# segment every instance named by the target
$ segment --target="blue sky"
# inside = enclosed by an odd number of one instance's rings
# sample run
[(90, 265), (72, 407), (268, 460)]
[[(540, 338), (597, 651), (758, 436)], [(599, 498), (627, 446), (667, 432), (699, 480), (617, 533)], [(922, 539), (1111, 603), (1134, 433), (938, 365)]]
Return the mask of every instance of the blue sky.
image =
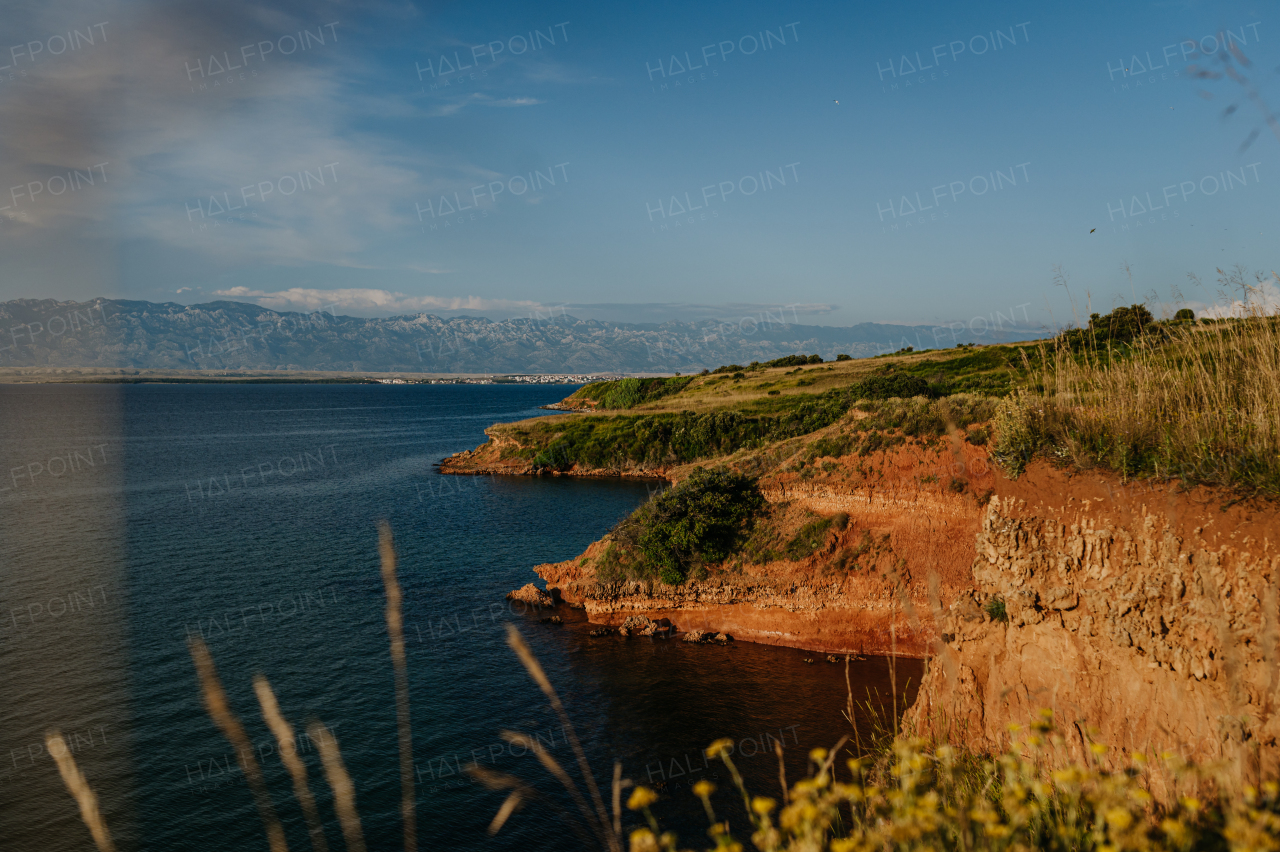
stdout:
[[(985, 4), (653, 3), (626, 8), (590, 3), (235, 3), (80, 3), (15, 3), (0, 27), (0, 175), (0, 298), (106, 296), (191, 303), (230, 297), (276, 307), (371, 315), (424, 312), (516, 316), (550, 309), (622, 322), (731, 317), (788, 304), (809, 324), (948, 322), (1015, 307), (1031, 326), (1071, 320), (1072, 307), (1053, 276), (1061, 268), (1077, 301), (1101, 310), (1139, 298), (1156, 305), (1213, 302), (1215, 267), (1234, 263), (1269, 272), (1275, 265), (1280, 140), (1263, 119), (1262, 103), (1280, 104), (1280, 31), (1271, 7), (1256, 3)], [(1220, 72), (1226, 32), (1240, 53), (1229, 64), (1248, 79), (1192, 79), (1192, 63)]]

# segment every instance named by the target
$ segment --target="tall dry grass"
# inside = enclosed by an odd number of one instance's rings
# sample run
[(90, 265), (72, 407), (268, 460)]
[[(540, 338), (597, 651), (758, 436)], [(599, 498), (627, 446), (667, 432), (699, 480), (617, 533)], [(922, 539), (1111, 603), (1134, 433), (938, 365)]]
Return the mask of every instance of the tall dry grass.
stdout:
[(51, 730), (46, 735), (46, 751), (53, 758), (65, 785), (78, 805), (82, 819), (86, 825), (99, 852), (115, 852), (115, 846), (110, 832), (101, 814), (98, 797), (79, 768), (62, 734), (56, 730)]
[(1105, 467), (1129, 477), (1148, 476), (1227, 486), (1249, 493), (1280, 496), (1280, 319), (1255, 310), (1240, 318), (1163, 326), (1120, 348), (1074, 350), (1064, 345), (1042, 350), (1038, 366), (1030, 366), (1031, 389), (1008, 397), (997, 411), (995, 457), (1014, 475), (1037, 453), (1084, 468)]

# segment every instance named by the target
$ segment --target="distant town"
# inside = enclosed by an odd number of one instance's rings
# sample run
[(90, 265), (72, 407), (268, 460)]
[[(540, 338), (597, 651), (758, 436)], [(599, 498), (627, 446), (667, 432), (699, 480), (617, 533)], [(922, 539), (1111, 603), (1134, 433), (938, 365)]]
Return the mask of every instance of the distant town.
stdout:
[(384, 384), (507, 384), (518, 383), (541, 384), (586, 384), (599, 381), (624, 378), (622, 374), (529, 374), (525, 375), (498, 375), (482, 377), (438, 378), (409, 379), (401, 378), (375, 379), (376, 382)]

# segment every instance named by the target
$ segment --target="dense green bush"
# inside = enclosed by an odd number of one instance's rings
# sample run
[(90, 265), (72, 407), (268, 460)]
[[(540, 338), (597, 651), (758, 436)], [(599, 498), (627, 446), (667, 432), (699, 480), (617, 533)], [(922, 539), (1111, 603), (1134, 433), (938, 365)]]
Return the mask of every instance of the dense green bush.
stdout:
[(1129, 344), (1143, 335), (1157, 328), (1154, 318), (1145, 305), (1138, 304), (1127, 307), (1118, 307), (1106, 315), (1092, 314), (1086, 327), (1082, 329), (1068, 329), (1059, 336), (1059, 342), (1073, 350), (1093, 350), (1105, 348), (1109, 345)]
[(649, 501), (615, 528), (613, 536), (617, 544), (641, 555), (643, 572), (656, 574), (664, 583), (675, 585), (683, 582), (696, 567), (724, 560), (734, 553), (766, 503), (753, 478), (723, 470), (710, 471), (699, 467), (680, 484)]
[(907, 398), (922, 396), (933, 398), (940, 394), (923, 378), (903, 372), (893, 372), (873, 375), (857, 383), (852, 389), (854, 395), (859, 398), (870, 399)]
[(693, 376), (677, 377), (667, 378), (630, 378), (613, 381), (598, 382), (587, 385), (575, 392), (570, 398), (580, 398), (594, 400), (599, 408), (615, 410), (627, 409), (677, 393), (682, 390), (693, 380)]
[[(765, 362), (752, 361), (748, 367), (734, 364), (722, 366), (712, 371), (713, 374), (732, 373), (748, 370), (758, 370), (768, 368), (801, 366), (825, 363), (819, 354), (808, 355), (796, 354), (782, 357)], [(848, 356), (844, 356), (844, 360), (849, 360)]]

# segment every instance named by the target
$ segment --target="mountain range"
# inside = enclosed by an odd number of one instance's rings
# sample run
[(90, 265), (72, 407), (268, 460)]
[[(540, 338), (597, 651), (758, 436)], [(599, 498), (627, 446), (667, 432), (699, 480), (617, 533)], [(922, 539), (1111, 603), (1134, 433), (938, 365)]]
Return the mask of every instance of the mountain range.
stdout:
[(224, 301), (193, 305), (99, 298), (84, 302), (26, 298), (0, 303), (0, 368), (211, 370), (286, 370), (447, 374), (505, 373), (690, 372), (732, 363), (746, 364), (798, 353), (816, 353), (829, 360), (842, 352), (858, 359), (904, 348), (945, 348), (960, 343), (1008, 342), (1045, 336), (1045, 330), (1016, 325), (1013, 316), (976, 317), (972, 323), (910, 326), (872, 323), (835, 327), (798, 324), (781, 309), (733, 321), (634, 323), (584, 320), (565, 314), (499, 320), (468, 316), (445, 318), (429, 314), (374, 318), (270, 310), (254, 304)]

